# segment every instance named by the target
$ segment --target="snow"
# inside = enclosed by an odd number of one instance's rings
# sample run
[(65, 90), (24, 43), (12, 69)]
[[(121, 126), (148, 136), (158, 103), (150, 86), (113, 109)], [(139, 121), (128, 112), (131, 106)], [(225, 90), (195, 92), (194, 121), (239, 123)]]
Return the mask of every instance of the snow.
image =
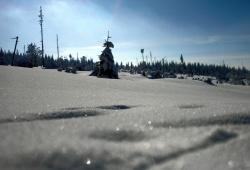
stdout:
[(23, 169), (28, 170), (37, 169), (41, 170), (56, 169), (119, 169), (123, 170), (138, 169), (183, 169), (187, 170), (200, 169), (206, 170), (215, 169), (221, 170), (234, 169), (240, 169), (245, 170), (250, 169), (250, 91), (250, 87), (227, 85), (210, 86), (202, 82), (185, 79), (164, 79), (150, 80), (138, 75), (130, 75), (126, 73), (120, 73), (118, 80), (97, 78), (88, 76), (89, 72), (80, 72), (76, 74), (71, 74), (38, 68), (27, 68), (4, 66), (0, 66), (0, 149), (0, 169), (8, 170), (15, 169)]

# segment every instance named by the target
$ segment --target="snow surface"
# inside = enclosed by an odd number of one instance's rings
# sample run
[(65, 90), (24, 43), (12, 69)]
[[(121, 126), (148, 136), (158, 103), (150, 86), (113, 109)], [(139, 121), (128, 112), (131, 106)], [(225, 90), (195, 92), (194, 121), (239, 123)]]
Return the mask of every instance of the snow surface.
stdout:
[(7, 170), (19, 169), (24, 170), (48, 170), (52, 169), (69, 170), (87, 169), (128, 170), (134, 169), (141, 170), (147, 169), (154, 170), (176, 169), (191, 170), (198, 169), (207, 170), (250, 169), (250, 87), (227, 85), (210, 86), (202, 82), (190, 80), (166, 79), (149, 80), (139, 75), (130, 75), (126, 73), (120, 73), (120, 79), (105, 79), (87, 76), (91, 72), (80, 72), (76, 74), (71, 74), (54, 70), (44, 70), (40, 68), (25, 68), (5, 66), (0, 66), (0, 152), (0, 169)]

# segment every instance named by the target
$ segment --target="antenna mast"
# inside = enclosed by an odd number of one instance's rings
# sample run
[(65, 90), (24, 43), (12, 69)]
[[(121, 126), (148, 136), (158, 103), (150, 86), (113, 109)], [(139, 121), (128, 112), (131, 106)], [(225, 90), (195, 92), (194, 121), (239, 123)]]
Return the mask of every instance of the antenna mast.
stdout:
[(57, 37), (57, 54), (59, 60), (59, 51), (58, 38), (58, 34)]
[(151, 65), (153, 63), (152, 60), (152, 54), (150, 50), (150, 57)]
[(40, 5), (40, 14), (37, 16), (41, 19), (39, 21), (41, 29), (41, 38), (42, 52), (42, 65), (44, 68), (44, 52), (43, 37), (43, 19), (42, 8)]

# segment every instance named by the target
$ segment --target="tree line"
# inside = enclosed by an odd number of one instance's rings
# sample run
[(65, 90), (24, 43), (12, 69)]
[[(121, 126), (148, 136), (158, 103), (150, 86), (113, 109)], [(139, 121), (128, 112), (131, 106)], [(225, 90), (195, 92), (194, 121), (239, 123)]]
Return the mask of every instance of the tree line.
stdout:
[[(179, 62), (170, 61), (170, 62), (165, 61), (164, 59), (152, 62), (148, 62), (142, 61), (135, 65), (132, 62), (124, 64), (122, 63), (116, 63), (115, 67), (120, 71), (126, 71), (132, 73), (137, 73), (145, 75), (153, 74), (159, 76), (156, 78), (165, 77), (170, 74), (184, 74), (190, 76), (198, 75), (214, 77), (221, 82), (231, 82), (234, 84), (242, 84), (242, 80), (247, 79), (250, 83), (250, 71), (243, 67), (231, 67), (224, 64), (220, 65), (210, 64), (205, 64), (197, 62), (191, 63), (186, 63), (182, 55)], [(17, 50), (14, 60), (14, 65), (22, 67), (36, 67), (40, 66), (44, 63), (43, 67), (49, 69), (55, 69), (66, 70), (70, 67), (80, 71), (88, 71), (93, 70), (96, 66), (92, 59), (88, 59), (83, 55), (79, 60), (78, 56), (75, 60), (70, 53), (68, 58), (64, 57), (54, 58), (53, 55), (47, 55), (46, 53), (42, 62), (41, 52), (40, 48), (33, 43), (29, 44), (25, 53), (19, 53)], [(12, 55), (13, 55), (10, 51), (6, 51), (0, 48), (0, 65), (10, 65), (12, 61)]]
[[(94, 63), (92, 59), (88, 59), (84, 56), (83, 55), (80, 59), (78, 58), (74, 59), (70, 53), (69, 58), (69, 59), (65, 57), (60, 57), (55, 59), (53, 55), (49, 55), (45, 54), (44, 58), (41, 57), (41, 52), (40, 48), (35, 45), (37, 44), (32, 43), (27, 46), (27, 51), (24, 53), (20, 53), (17, 51), (14, 58), (14, 66), (27, 67), (31, 68), (34, 67), (43, 66), (44, 68), (51, 69), (65, 69), (68, 67), (73, 67), (77, 69), (77, 70), (86, 71), (92, 70), (94, 66)], [(0, 51), (0, 65), (10, 65), (12, 61), (12, 59), (13, 53), (9, 51), (6, 51), (1, 48)]]
[(142, 61), (136, 66), (132, 64), (134, 63), (126, 63), (124, 66), (122, 62), (119, 65), (117, 62), (116, 66), (121, 70), (128, 71), (132, 73), (140, 73), (146, 76), (151, 74), (160, 76), (156, 78), (164, 77), (163, 78), (170, 74), (170, 75), (177, 74), (183, 74), (191, 77), (195, 75), (202, 76), (209, 76), (214, 77), (221, 82), (231, 82), (234, 84), (242, 84), (242, 80), (246, 79), (246, 80), (250, 81), (250, 71), (244, 67), (231, 67), (227, 65), (223, 64), (221, 65), (209, 64), (205, 64), (197, 62), (191, 63), (186, 63), (184, 60), (183, 55), (180, 56), (180, 60), (181, 61), (177, 62), (172, 61), (168, 62), (163, 59), (161, 61), (149, 62)]

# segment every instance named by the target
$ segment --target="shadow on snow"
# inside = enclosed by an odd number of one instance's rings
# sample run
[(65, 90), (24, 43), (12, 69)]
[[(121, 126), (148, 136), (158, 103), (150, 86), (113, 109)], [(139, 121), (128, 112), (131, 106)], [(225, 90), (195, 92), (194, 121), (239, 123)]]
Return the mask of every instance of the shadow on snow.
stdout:
[(41, 169), (45, 170), (54, 169), (68, 170), (69, 169), (79, 170), (83, 169), (90, 170), (104, 169), (102, 170), (115, 169), (126, 169), (143, 170), (151, 168), (153, 166), (162, 164), (190, 153), (193, 153), (200, 150), (206, 149), (215, 145), (227, 142), (232, 139), (237, 137), (237, 134), (232, 132), (228, 132), (219, 128), (206, 138), (196, 145), (181, 149), (179, 149), (176, 151), (164, 154), (158, 155), (156, 153), (152, 153), (148, 154), (140, 152), (134, 152), (130, 154), (124, 152), (124, 154), (112, 149), (113, 148), (107, 149), (103, 148), (99, 149), (93, 149), (80, 153), (73, 149), (51, 150), (49, 152), (43, 151), (36, 151), (25, 153), (21, 153), (12, 157), (5, 157), (0, 159), (0, 167), (8, 169), (24, 169), (28, 170), (35, 169)]
[(204, 118), (199, 118), (187, 120), (174, 121), (170, 122), (166, 121), (167, 122), (160, 122), (153, 124), (154, 127), (173, 128), (177, 128), (196, 127), (204, 126), (219, 125), (250, 125), (250, 115), (246, 113), (238, 113), (236, 114), (231, 114), (221, 115)]

